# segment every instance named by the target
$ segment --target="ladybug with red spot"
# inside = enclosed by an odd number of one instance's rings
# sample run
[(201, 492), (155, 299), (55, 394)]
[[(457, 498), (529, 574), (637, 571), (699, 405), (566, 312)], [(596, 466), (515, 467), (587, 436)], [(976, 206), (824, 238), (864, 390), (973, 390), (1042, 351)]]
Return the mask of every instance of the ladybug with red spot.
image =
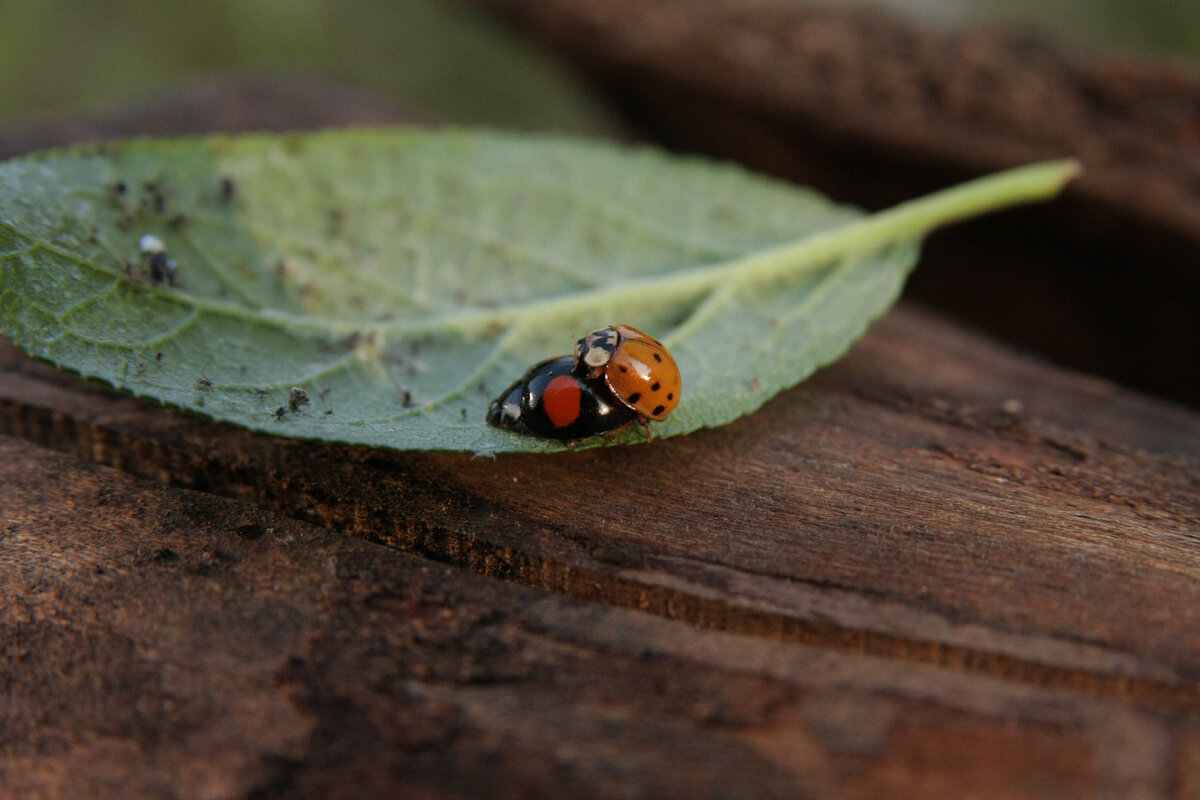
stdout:
[(571, 356), (558, 356), (538, 363), (490, 403), (486, 422), (498, 427), (565, 441), (569, 449), (574, 441), (597, 435), (607, 435), (637, 419), (636, 412), (615, 401), (602, 381), (591, 380), (576, 370), (575, 359)]
[(577, 341), (575, 356), (577, 369), (591, 380), (601, 380), (619, 403), (636, 414), (643, 424), (649, 440), (649, 421), (663, 421), (679, 405), (682, 383), (678, 366), (668, 350), (656, 339), (628, 325), (615, 325), (595, 331)]

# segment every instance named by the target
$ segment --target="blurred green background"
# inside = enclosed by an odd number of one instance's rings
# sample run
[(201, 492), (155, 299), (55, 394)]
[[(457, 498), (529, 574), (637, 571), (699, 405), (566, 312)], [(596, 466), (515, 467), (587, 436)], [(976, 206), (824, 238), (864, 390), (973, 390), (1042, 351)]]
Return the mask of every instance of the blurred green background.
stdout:
[[(96, 0), (0, 0), (0, 124), (97, 110), (143, 99), (179, 83), (228, 72), (319, 76), (357, 86), (408, 107), (421, 109), (448, 120), (599, 133), (609, 127), (603, 108), (543, 51), (468, 6), (442, 0), (339, 0)], [(1193, 0), (858, 0), (882, 5), (937, 25), (1013, 24), (1052, 31), (1084, 46), (1178, 57), (1200, 64), (1200, 9)]]

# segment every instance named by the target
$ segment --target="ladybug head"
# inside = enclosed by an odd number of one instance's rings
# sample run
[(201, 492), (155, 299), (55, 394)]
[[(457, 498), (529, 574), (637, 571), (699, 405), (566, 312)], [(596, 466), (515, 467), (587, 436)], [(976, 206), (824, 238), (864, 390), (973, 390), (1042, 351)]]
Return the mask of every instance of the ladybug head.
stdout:
[(522, 383), (518, 381), (499, 397), (491, 401), (488, 410), (486, 420), (491, 425), (502, 428), (509, 428), (520, 422), (522, 417)]
[(592, 377), (596, 377), (601, 374), (617, 348), (620, 341), (620, 334), (613, 326), (592, 332), (577, 341), (575, 353), (577, 368), (584, 370)]

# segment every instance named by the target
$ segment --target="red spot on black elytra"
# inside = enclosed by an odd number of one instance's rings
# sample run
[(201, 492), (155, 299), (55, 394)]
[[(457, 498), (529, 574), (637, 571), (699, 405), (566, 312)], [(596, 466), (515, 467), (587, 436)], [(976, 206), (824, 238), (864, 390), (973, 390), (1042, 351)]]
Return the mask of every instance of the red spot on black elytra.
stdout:
[(581, 413), (581, 390), (576, 380), (571, 375), (560, 375), (549, 381), (542, 395), (543, 407), (547, 416), (556, 428), (564, 428), (573, 423), (578, 419)]

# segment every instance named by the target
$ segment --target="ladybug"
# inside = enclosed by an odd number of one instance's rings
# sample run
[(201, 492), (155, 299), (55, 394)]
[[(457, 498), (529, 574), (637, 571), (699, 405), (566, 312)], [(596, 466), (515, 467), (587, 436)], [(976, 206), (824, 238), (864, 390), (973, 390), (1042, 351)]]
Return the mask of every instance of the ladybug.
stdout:
[(681, 377), (677, 364), (669, 352), (659, 341), (631, 326), (615, 325), (595, 331), (577, 341), (575, 355), (577, 368), (592, 380), (602, 380), (619, 403), (635, 413), (642, 422), (650, 438), (648, 422), (665, 420), (679, 403), (681, 392)]
[(637, 413), (613, 398), (604, 382), (590, 379), (576, 370), (574, 356), (564, 355), (534, 364), (525, 375), (514, 383), (489, 405), (486, 422), (497, 427), (516, 430), (547, 438), (564, 440), (569, 450), (574, 441), (597, 435), (607, 436), (637, 419)]

